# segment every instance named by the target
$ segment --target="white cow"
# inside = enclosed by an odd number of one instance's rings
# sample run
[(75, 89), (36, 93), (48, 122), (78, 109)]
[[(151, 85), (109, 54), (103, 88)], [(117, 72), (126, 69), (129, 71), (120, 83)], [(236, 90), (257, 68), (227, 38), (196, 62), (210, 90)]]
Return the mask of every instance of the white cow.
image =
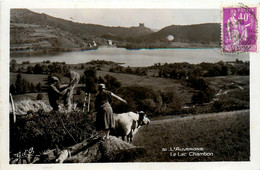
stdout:
[(139, 128), (143, 125), (148, 125), (150, 121), (146, 116), (143, 111), (139, 111), (141, 112), (133, 113), (135, 112), (130, 112), (118, 114), (114, 114), (115, 124), (115, 129), (111, 130), (111, 135), (113, 135), (117, 137), (122, 137), (122, 140), (125, 140), (125, 137), (127, 137), (126, 141), (130, 143), (131, 142), (133, 137), (137, 132)]

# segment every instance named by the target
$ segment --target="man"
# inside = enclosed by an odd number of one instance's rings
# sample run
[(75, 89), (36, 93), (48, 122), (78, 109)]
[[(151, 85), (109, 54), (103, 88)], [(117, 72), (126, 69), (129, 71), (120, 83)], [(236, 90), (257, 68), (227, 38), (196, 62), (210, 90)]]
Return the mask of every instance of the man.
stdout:
[(60, 85), (60, 82), (58, 78), (54, 76), (50, 78), (50, 83), (48, 91), (49, 101), (49, 102), (52, 107), (54, 111), (58, 111), (59, 109), (59, 99), (65, 95), (67, 93), (68, 89), (68, 85)]

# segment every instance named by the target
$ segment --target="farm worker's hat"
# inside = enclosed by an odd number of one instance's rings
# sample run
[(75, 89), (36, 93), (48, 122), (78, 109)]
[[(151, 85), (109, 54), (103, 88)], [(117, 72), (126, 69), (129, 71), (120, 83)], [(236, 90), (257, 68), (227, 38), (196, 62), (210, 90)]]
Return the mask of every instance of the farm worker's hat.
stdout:
[(51, 80), (52, 82), (56, 82), (54, 81), (59, 82), (59, 79), (57, 77), (53, 76), (52, 75)]
[(99, 84), (98, 88), (99, 90), (106, 89), (105, 84)]

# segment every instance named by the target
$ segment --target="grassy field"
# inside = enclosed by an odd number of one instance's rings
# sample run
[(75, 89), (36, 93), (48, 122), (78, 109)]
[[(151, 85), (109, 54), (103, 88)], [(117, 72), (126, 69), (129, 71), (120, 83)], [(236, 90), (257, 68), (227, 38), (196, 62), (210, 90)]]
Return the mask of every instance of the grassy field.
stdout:
[[(146, 156), (135, 161), (144, 162), (148, 161), (157, 162), (166, 162), (203, 161), (249, 161), (250, 151), (249, 126), (249, 110), (243, 110), (239, 111), (218, 113), (175, 118), (170, 118), (152, 121), (148, 126), (143, 126), (133, 139), (133, 145), (142, 146), (146, 148), (147, 152)], [(193, 151), (197, 153), (201, 152), (212, 153), (214, 156), (188, 156), (190, 152), (177, 150), (169, 151), (170, 148), (176, 147), (183, 148), (203, 148), (204, 151)], [(166, 147), (168, 151), (161, 151)], [(173, 156), (174, 152), (178, 155)], [(182, 156), (186, 153), (186, 156)]]
[[(151, 74), (144, 76), (130, 74), (116, 73), (109, 72), (110, 65), (88, 65), (87, 68), (97, 66), (97, 79), (99, 76), (103, 78), (108, 74), (116, 78), (121, 83), (122, 87), (127, 87), (134, 86), (147, 89), (147, 91), (156, 91), (156, 94), (172, 92), (176, 94), (174, 102), (179, 100), (181, 108), (187, 112), (176, 112), (171, 110), (166, 113), (164, 109), (160, 114), (154, 114), (147, 112), (148, 117), (154, 117), (149, 125), (141, 128), (134, 138), (133, 144), (137, 146), (143, 146), (147, 151), (146, 155), (136, 160), (138, 162), (166, 162), (205, 161), (248, 161), (250, 153), (249, 126), (249, 110), (241, 110), (249, 108), (249, 76), (239, 76), (235, 75), (229, 76), (204, 77), (204, 78), (212, 90), (214, 97), (209, 103), (197, 104), (192, 103), (192, 97), (198, 90), (194, 89), (184, 80), (156, 77)], [(46, 82), (48, 75), (40, 74), (31, 74), (21, 73), (22, 78), (35, 85), (40, 82), (42, 86), (43, 101), (48, 105), (48, 96), (46, 92), (47, 82)], [(204, 152), (214, 155), (208, 156), (188, 156), (189, 152), (183, 151), (169, 150), (176, 147), (183, 148), (202, 148)], [(83, 84), (79, 84), (75, 87), (81, 89), (81, 93), (76, 95), (77, 88), (74, 92), (74, 100), (82, 107), (85, 95), (83, 91)], [(36, 100), (37, 93), (26, 93), (13, 96), (15, 102), (26, 99)], [(80, 65), (68, 65), (72, 69), (83, 75), (84, 68)], [(17, 73), (10, 72), (10, 84), (15, 84)], [(62, 83), (68, 83), (68, 77), (62, 77)], [(220, 113), (209, 114), (213, 112), (221, 112)], [(91, 95), (93, 100), (95, 95)], [(222, 112), (223, 111), (231, 111), (233, 112)], [(93, 108), (90, 112), (94, 112)], [(242, 111), (233, 111), (234, 110), (240, 110)], [(34, 63), (28, 65), (34, 65)]]
[[(194, 110), (197, 113), (209, 113), (223, 111), (240, 110), (249, 108), (249, 76), (228, 76), (206, 77), (205, 79), (208, 83), (214, 94), (213, 99), (210, 103), (205, 103), (201, 105), (195, 105), (192, 102), (192, 96), (198, 92), (195, 89), (188, 85), (188, 83), (182, 80), (179, 80), (168, 78), (155, 77), (150, 75), (146, 76), (142, 76), (130, 74), (116, 73), (109, 72), (109, 66), (102, 66), (100, 70), (97, 70), (97, 77), (102, 77), (103, 79), (106, 75), (110, 75), (114, 77), (121, 83), (123, 87), (136, 86), (144, 87), (159, 92), (170, 93), (174, 93), (177, 99), (181, 106), (186, 112), (190, 112), (190, 108)], [(38, 74), (31, 74), (21, 73), (22, 78), (35, 85), (40, 82), (42, 86), (43, 93), (46, 93), (47, 84), (46, 80), (47, 80), (48, 75)], [(13, 97), (16, 102), (25, 97), (30, 98), (34, 100), (36, 98), (37, 94), (26, 93), (25, 95), (19, 97), (19, 95)], [(82, 75), (84, 70), (81, 66), (81, 64), (77, 65), (69, 65), (70, 68), (72, 68)], [(10, 72), (10, 84), (15, 84), (17, 73)], [(75, 100), (81, 100), (85, 99), (83, 94), (79, 96), (75, 96)], [(64, 83), (68, 83), (68, 77), (63, 77), (61, 81)], [(75, 87), (81, 87), (82, 92), (83, 90), (84, 84), (80, 84)], [(188, 109), (184, 108), (188, 105)], [(75, 93), (77, 89), (75, 89)]]
[(121, 82), (122, 86), (140, 86), (149, 88), (157, 91), (168, 92), (175, 92), (179, 97), (179, 99), (183, 104), (192, 102), (190, 101), (192, 95), (191, 91), (195, 91), (193, 89), (188, 86), (183, 82), (179, 80), (169, 79), (157, 77), (143, 76), (134, 75), (130, 74), (114, 73), (109, 72), (105, 71), (98, 71), (98, 76), (104, 77), (107, 74), (111, 75), (117, 78), (118, 81)]

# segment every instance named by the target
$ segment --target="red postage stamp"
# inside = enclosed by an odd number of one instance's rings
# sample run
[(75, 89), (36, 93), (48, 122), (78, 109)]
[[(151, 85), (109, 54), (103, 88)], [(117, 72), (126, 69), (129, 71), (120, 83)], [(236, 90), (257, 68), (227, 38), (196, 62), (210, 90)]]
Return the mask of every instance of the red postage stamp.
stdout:
[(222, 46), (223, 52), (256, 52), (257, 50), (257, 7), (223, 7), (222, 33)]

